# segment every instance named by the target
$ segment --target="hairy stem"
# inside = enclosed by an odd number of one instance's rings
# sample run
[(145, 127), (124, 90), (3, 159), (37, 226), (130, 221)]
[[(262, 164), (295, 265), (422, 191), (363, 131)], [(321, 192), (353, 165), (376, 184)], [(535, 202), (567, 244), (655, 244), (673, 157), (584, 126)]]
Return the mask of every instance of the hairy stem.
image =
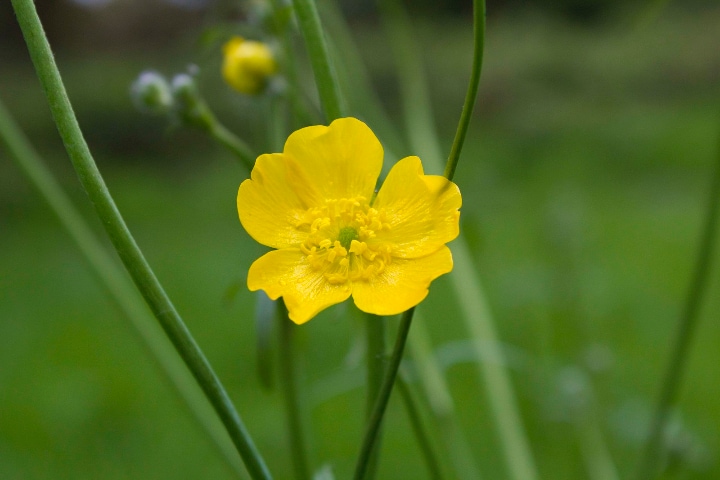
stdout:
[(381, 387), (371, 416), (367, 426), (360, 453), (357, 460), (354, 478), (356, 480), (361, 480), (365, 479), (370, 459), (381, 425), (389, 400), (402, 358), (413, 315), (415, 309), (414, 307), (403, 313), (399, 327), (392, 355), (387, 366)]
[(68, 154), (83, 186), (90, 198), (118, 254), (133, 280), (176, 349), (185, 362), (222, 421), (252, 477), (256, 479), (270, 479), (271, 475), (222, 384), (187, 328), (147, 262), (128, 229), (107, 188), (85, 141), (73, 111), (39, 18), (32, 0), (11, 0), (39, 79), (47, 97), (53, 117)]
[(445, 177), (452, 181), (456, 169), (472, 115), (477, 97), (482, 66), (484, 49), (485, 27), (485, 0), (473, 0), (474, 16), (474, 46), (473, 61), (471, 71), (471, 75), (466, 96), (461, 115), (444, 173)]
[(298, 396), (295, 365), (296, 361), (294, 352), (293, 333), (295, 326), (289, 319), (287, 309), (282, 301), (277, 301), (277, 306), (280, 340), (279, 344), (281, 387), (283, 392), (287, 417), (291, 456), (296, 480), (308, 480), (312, 477), (309, 472), (300, 405)]

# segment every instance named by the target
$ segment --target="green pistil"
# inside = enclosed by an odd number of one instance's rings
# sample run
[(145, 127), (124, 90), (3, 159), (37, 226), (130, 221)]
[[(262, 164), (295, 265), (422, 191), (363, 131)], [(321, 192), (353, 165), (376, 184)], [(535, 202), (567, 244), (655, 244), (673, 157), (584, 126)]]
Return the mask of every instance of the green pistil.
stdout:
[(358, 232), (355, 228), (351, 227), (343, 227), (340, 231), (338, 236), (338, 240), (345, 249), (349, 250), (351, 245), (352, 240), (357, 240), (359, 237)]

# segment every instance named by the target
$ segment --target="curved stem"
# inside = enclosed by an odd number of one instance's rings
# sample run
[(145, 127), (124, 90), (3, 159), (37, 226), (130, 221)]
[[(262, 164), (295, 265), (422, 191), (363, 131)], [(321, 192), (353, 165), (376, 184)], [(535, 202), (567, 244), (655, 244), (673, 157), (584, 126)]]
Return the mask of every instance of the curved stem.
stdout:
[[(539, 478), (526, 432), (523, 427), (517, 399), (507, 369), (499, 362), (477, 362), (478, 370), (485, 385), (493, 420), (497, 428), (499, 439), (510, 478), (517, 480), (534, 480)], [(422, 65), (418, 56), (415, 40), (407, 28), (407, 15), (401, 7), (395, 11), (404, 17), (393, 23), (389, 34), (397, 50), (396, 60), (400, 65), (401, 91), (408, 100), (404, 102), (405, 121), (423, 133), (411, 135), (410, 144), (432, 167), (439, 169), (438, 161), (440, 148), (432, 121), (432, 114), (428, 100), (423, 98), (417, 99), (414, 94), (426, 96), (427, 89), (421, 86), (423, 76)], [(489, 345), (495, 358), (503, 358), (503, 351), (498, 346), (498, 336), (480, 276), (474, 266), (474, 261), (468, 242), (461, 236), (453, 242), (454, 269), (449, 279), (453, 284), (463, 319), (475, 346), (480, 359), (481, 345)], [(475, 11), (475, 20), (485, 19)], [(481, 0), (476, 0), (476, 6), (484, 5)], [(476, 30), (476, 35), (483, 30)]]
[(298, 397), (295, 370), (294, 346), (292, 336), (295, 325), (289, 320), (287, 310), (283, 301), (276, 301), (277, 308), (280, 340), (279, 344), (281, 387), (283, 391), (289, 431), (291, 456), (296, 480), (309, 480), (311, 476), (309, 472), (306, 450), (303, 432), (300, 405)]
[(397, 337), (389, 363), (386, 370), (376, 403), (369, 421), (356, 466), (354, 480), (363, 480), (365, 477), (373, 449), (389, 400), (402, 358), (404, 349), (411, 324), (415, 308), (414, 307), (403, 313), (399, 327)]
[(89, 196), (115, 248), (133, 280), (166, 333), (210, 401), (228, 432), (252, 477), (258, 479), (271, 479), (270, 474), (222, 384), (182, 320), (135, 242), (113, 200), (91, 155), (77, 122), (47, 40), (32, 0), (11, 0), (38, 76), (47, 97), (52, 114), (65, 147), (82, 184)]
[(343, 116), (344, 109), (337, 78), (324, 35), (316, 5), (314, 0), (292, 0), (300, 28), (308, 50), (320, 98), (325, 115), (328, 122)]
[(636, 477), (640, 480), (650, 480), (654, 478), (663, 453), (663, 434), (672, 408), (675, 402), (687, 361), (692, 339), (699, 317), (700, 309), (708, 284), (708, 277), (716, 243), (720, 205), (720, 145), (718, 145), (717, 162), (707, 203), (704, 225), (697, 256), (694, 273), (679, 322), (673, 350), (663, 383), (659, 399), (651, 425), (645, 451)]
[(473, 0), (474, 12), (474, 48), (472, 70), (467, 92), (460, 119), (452, 146), (446, 165), (444, 172), (444, 176), (450, 180), (453, 179), (455, 171), (464, 142), (474, 107), (476, 102), (482, 66), (484, 48), (485, 26), (485, 0)]

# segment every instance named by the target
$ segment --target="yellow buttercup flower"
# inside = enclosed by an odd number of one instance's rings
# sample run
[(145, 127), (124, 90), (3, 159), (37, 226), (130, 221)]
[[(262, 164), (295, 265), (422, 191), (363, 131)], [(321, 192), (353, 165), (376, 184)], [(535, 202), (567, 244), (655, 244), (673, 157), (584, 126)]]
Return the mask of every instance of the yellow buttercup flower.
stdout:
[(461, 196), (457, 185), (440, 176), (424, 175), (419, 157), (406, 157), (394, 165), (376, 196), (374, 192), (383, 161), (383, 148), (367, 125), (353, 117), (334, 120), (330, 126), (313, 126), (301, 129), (290, 135), (285, 144), (283, 153), (265, 154), (257, 158), (251, 177), (240, 185), (237, 200), (240, 222), (257, 242), (275, 249), (253, 262), (248, 274), (248, 286), (251, 291), (263, 290), (273, 299), (283, 297), (291, 319), (298, 324), (306, 322), (327, 307), (352, 297), (359, 310), (378, 315), (398, 314), (416, 305), (425, 298), (431, 281), (452, 269), (452, 255), (445, 244), (458, 236)]
[(264, 43), (256, 41), (246, 40), (241, 37), (234, 37), (223, 46), (224, 60), (222, 71), (224, 79), (228, 84), (241, 93), (253, 95), (262, 92), (267, 82), (268, 78), (276, 72), (277, 66), (274, 56), (270, 48)]

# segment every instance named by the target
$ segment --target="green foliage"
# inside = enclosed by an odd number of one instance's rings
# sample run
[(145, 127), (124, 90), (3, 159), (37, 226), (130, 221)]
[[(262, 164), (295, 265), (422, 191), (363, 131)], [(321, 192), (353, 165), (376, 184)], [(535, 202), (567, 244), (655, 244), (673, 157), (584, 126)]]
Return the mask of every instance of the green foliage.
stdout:
[[(630, 473), (642, 448), (638, 437), (653, 404), (691, 270), (718, 130), (717, 52), (704, 47), (720, 25), (719, 17), (708, 14), (701, 18), (676, 18), (626, 38), (615, 29), (583, 30), (540, 19), (491, 20), (481, 96), (456, 176), (464, 196), (462, 230), (472, 245), (509, 354), (525, 420), (543, 478), (585, 478), (581, 438), (567, 413), (573, 407), (564, 368), (571, 365), (587, 375), (596, 401), (598, 422), (623, 477)], [(15, 170), (5, 162), (0, 163), (0, 433), (0, 478), (233, 478), (164, 381), (67, 238)], [(110, 188), (148, 258), (225, 384), (277, 479), (291, 476), (279, 393), (264, 390), (256, 374), (255, 330), (249, 314), (255, 307), (255, 296), (242, 289), (229, 304), (222, 296), (233, 284), (243, 283), (248, 264), (262, 252), (238, 224), (233, 197), (246, 172), (221, 151), (178, 131), (155, 137), (151, 156), (141, 159), (121, 156), (100, 141), (96, 149)], [(352, 345), (359, 326), (339, 319), (343, 305), (330, 310), (299, 332), (299, 349), (312, 419), (314, 459), (331, 464), (338, 479), (350, 477), (363, 425), (364, 399), (358, 393), (364, 377)], [(714, 321), (720, 300), (712, 297), (705, 307), (680, 407), (682, 447), (676, 449), (680, 474), (702, 479), (716, 478), (720, 414), (713, 401), (720, 396), (716, 364), (720, 326)], [(447, 373), (461, 425), (486, 479), (504, 477), (486, 408), (453, 307), (442, 302), (450, 290), (446, 279), (439, 281), (421, 310)], [(447, 24), (422, 37), (441, 126), (447, 146), (464, 91), (470, 28)], [(393, 397), (386, 422), (378, 478), (423, 478), (426, 473), (397, 398)], [(240, 110), (239, 132), (258, 131), (247, 105), (219, 87), (210, 90), (209, 101), (225, 119)], [(91, 65), (72, 63), (69, 89), (88, 118), (107, 116), (113, 104), (96, 113), (83, 97)], [(125, 135), (139, 119), (126, 113), (115, 131), (100, 132), (92, 121), (82, 122), (90, 135)], [(60, 157), (48, 156), (81, 206), (84, 200)], [(370, 57), (377, 84), (388, 85), (387, 59)], [(12, 102), (29, 128), (42, 109)], [(21, 90), (22, 79), (4, 77), (0, 90)], [(373, 56), (371, 29), (356, 31)], [(720, 289), (720, 275), (714, 269), (710, 291)], [(137, 69), (129, 62), (124, 73), (129, 83)], [(129, 102), (125, 90), (108, 103)], [(392, 103), (391, 86), (380, 91)], [(674, 40), (660, 49), (658, 37)]]

